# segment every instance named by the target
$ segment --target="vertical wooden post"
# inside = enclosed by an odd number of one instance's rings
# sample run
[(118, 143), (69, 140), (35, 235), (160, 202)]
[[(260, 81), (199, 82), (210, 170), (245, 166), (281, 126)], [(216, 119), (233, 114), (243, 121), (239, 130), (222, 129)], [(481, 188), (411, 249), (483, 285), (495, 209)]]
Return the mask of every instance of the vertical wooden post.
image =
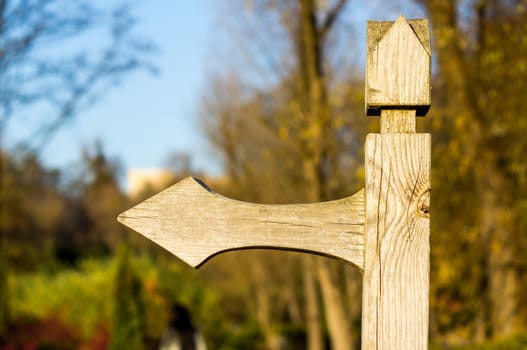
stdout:
[(368, 45), (366, 75), (366, 99), (367, 115), (381, 115), (381, 134), (371, 134), (367, 136), (365, 148), (366, 196), (365, 251), (363, 291), (362, 350), (394, 350), (427, 349), (428, 339), (429, 255), (429, 221), (431, 138), (429, 134), (415, 134), (415, 117), (426, 113), (430, 104), (430, 51), (427, 21), (423, 20), (406, 20), (401, 16), (396, 22), (368, 22)]

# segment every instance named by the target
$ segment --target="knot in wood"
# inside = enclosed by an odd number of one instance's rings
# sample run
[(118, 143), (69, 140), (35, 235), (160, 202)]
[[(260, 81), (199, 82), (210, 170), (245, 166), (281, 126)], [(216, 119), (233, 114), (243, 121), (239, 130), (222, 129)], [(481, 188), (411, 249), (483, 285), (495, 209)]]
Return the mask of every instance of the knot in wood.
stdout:
[(430, 192), (431, 192), (430, 188), (428, 188), (418, 197), (417, 204), (417, 211), (419, 216), (429, 218), (430, 216)]

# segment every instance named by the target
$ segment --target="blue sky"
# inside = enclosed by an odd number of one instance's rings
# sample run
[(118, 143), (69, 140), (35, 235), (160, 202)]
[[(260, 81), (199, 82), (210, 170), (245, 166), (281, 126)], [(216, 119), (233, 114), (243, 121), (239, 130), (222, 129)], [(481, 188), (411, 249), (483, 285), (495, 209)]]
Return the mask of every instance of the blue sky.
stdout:
[[(160, 50), (153, 59), (160, 71), (160, 75), (154, 76), (144, 72), (134, 73), (107, 94), (93, 107), (85, 111), (62, 128), (44, 150), (42, 158), (46, 165), (65, 169), (79, 163), (82, 146), (92, 146), (95, 140), (101, 140), (108, 156), (119, 159), (124, 170), (137, 167), (157, 168), (163, 166), (166, 159), (171, 152), (182, 152), (191, 155), (194, 169), (217, 175), (221, 172), (221, 164), (213, 155), (200, 128), (198, 114), (200, 96), (204, 88), (207, 58), (211, 57), (211, 48), (219, 44), (210, 42), (218, 37), (214, 33), (217, 16), (215, 12), (218, 3), (212, 0), (188, 1), (143, 0), (137, 2), (136, 14), (140, 21), (138, 31), (155, 42)], [(353, 22), (357, 24), (356, 33), (361, 49), (365, 44), (365, 19), (383, 20), (395, 19), (399, 14), (395, 8), (387, 9), (379, 5), (384, 1), (351, 1), (348, 13), (354, 16)], [(23, 133), (24, 124), (10, 126), (6, 138), (7, 144)], [(406, 16), (417, 15), (414, 10)]]
[[(139, 20), (138, 31), (141, 35), (152, 39), (160, 51), (153, 56), (153, 61), (160, 71), (158, 75), (152, 75), (143, 71), (133, 73), (125, 78), (122, 83), (109, 91), (97, 104), (83, 112), (59, 130), (41, 154), (44, 163), (50, 167), (67, 168), (78, 163), (82, 147), (92, 145), (95, 140), (101, 140), (105, 151), (109, 156), (119, 159), (125, 169), (133, 167), (161, 167), (170, 152), (186, 152), (192, 156), (195, 167), (214, 173), (219, 173), (219, 165), (210, 154), (205, 139), (201, 134), (197, 113), (197, 108), (204, 78), (204, 62), (213, 21), (213, 7), (209, 1), (173, 1), (150, 0), (139, 2), (135, 12)], [(10, 123), (5, 141), (8, 145), (24, 135), (25, 123)]]

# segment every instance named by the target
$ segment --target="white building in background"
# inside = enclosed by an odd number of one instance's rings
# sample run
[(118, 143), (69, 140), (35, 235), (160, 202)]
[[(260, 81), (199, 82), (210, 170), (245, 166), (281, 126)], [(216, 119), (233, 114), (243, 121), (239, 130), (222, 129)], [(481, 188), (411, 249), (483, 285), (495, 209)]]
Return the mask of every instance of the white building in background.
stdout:
[(156, 168), (132, 168), (127, 173), (127, 193), (130, 198), (136, 198), (146, 191), (149, 190), (157, 192), (165, 188), (174, 182), (174, 175), (172, 171), (166, 169)]

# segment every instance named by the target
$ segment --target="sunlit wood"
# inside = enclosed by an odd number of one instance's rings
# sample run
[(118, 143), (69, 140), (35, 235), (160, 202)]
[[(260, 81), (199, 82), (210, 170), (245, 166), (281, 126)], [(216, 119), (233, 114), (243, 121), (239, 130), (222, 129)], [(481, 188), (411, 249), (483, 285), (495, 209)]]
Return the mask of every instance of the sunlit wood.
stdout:
[(217, 194), (208, 189), (204, 184), (193, 178), (187, 178), (120, 215), (119, 221), (160, 245), (190, 265), (196, 267), (215, 254), (226, 251), (245, 248), (268, 248), (304, 251), (343, 259), (362, 269), (363, 261), (364, 204), (364, 191), (347, 198), (328, 202), (311, 204), (267, 205), (248, 203), (230, 199)]

